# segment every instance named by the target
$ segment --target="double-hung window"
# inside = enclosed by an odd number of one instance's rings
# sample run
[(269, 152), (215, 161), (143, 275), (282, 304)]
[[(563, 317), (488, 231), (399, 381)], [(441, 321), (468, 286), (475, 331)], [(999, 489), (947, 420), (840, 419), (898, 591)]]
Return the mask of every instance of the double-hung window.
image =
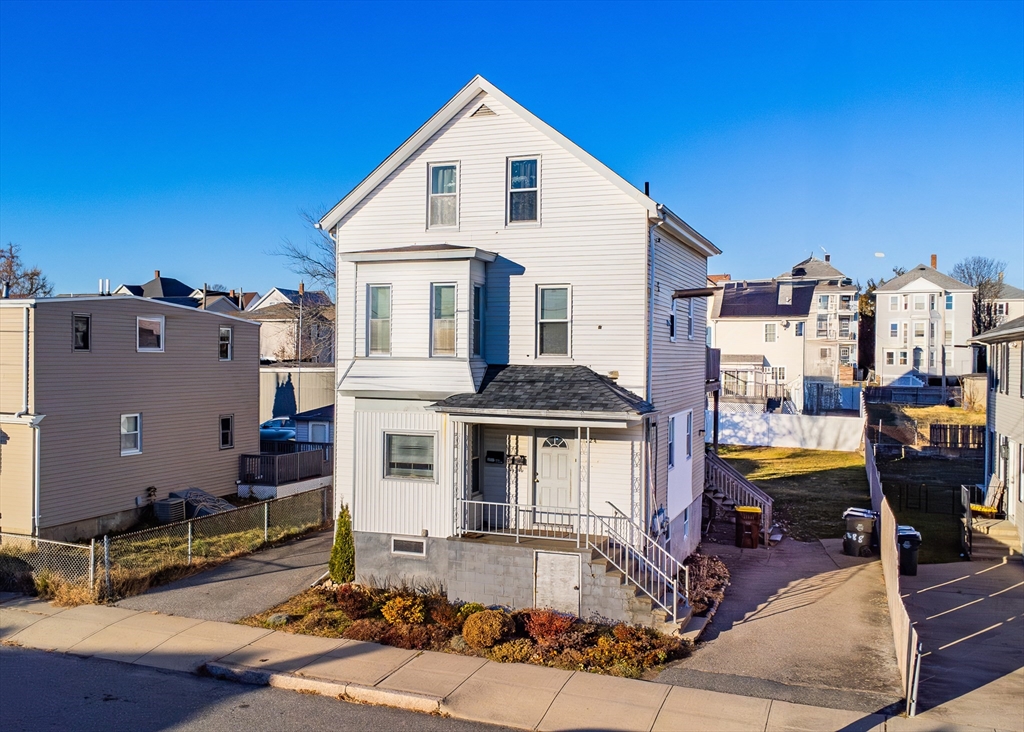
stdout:
[(945, 297), (945, 310), (953, 310), (953, 295), (948, 293)]
[(219, 327), (219, 360), (224, 361), (230, 361), (233, 357), (233, 345), (232, 340), (233, 332), (231, 327)]
[(429, 186), (428, 227), (453, 227), (458, 225), (458, 165), (454, 163), (434, 164), (429, 166)]
[(570, 352), (570, 288), (563, 286), (552, 287), (543, 286), (538, 289), (538, 343), (537, 348), (539, 357), (555, 355), (568, 356)]
[(829, 310), (830, 297), (829, 295), (820, 295), (819, 298), (818, 310)]
[(220, 445), (220, 449), (228, 449), (233, 448), (233, 415), (221, 415), (219, 419)]
[(668, 422), (668, 468), (670, 469), (675, 466), (675, 427), (676, 417), (671, 415)]
[(899, 295), (892, 295), (889, 299), (889, 311), (895, 311), (899, 310)]
[(924, 311), (926, 306), (926, 298), (924, 294), (916, 294), (914, 297), (914, 311)]
[(908, 360), (907, 351), (904, 350), (899, 352), (899, 364), (904, 366), (908, 364)]
[(426, 434), (401, 434), (385, 433), (385, 457), (384, 474), (386, 478), (434, 480), (434, 462), (435, 458), (434, 435)]
[(120, 455), (126, 455), (138, 454), (142, 452), (141, 432), (141, 413), (125, 414), (120, 416)]
[(895, 322), (890, 323), (890, 339), (898, 339), (899, 335), (899, 324)]
[(539, 221), (539, 159), (535, 157), (528, 158), (510, 158), (508, 164), (508, 223), (519, 223), (524, 222), (535, 223)]
[(687, 301), (687, 336), (689, 340), (694, 340), (694, 300), (690, 297)]
[(895, 353), (892, 351), (885, 351), (885, 361), (886, 365), (895, 365)]
[(145, 317), (139, 316), (137, 320), (137, 352), (164, 352), (164, 327), (165, 323), (164, 316), (149, 316)]
[(483, 295), (483, 287), (476, 284), (473, 288), (473, 303), (472, 301), (473, 312), (472, 355), (477, 356), (482, 356), (483, 332), (483, 312), (484, 308)]
[(693, 411), (688, 411), (686, 415), (685, 453), (687, 460), (690, 460), (692, 456), (693, 446)]
[(944, 345), (949, 347), (953, 346), (953, 322), (946, 322), (944, 330)]
[(91, 316), (87, 314), (73, 314), (73, 351), (91, 351)]
[(929, 310), (934, 311), (937, 309), (937, 296), (934, 294), (929, 294)]
[(452, 284), (433, 284), (432, 289), (432, 345), (431, 356), (454, 356), (456, 352), (456, 286)]
[(795, 326), (795, 337), (802, 337), (804, 334), (804, 322), (798, 322)]
[(818, 315), (816, 321), (816, 338), (828, 338), (828, 315)]
[(368, 354), (372, 356), (377, 355), (390, 355), (391, 351), (391, 289), (390, 285), (370, 285), (369, 290), (369, 339)]
[(925, 323), (921, 321), (915, 321), (914, 324), (914, 337), (915, 343), (924, 341), (925, 337)]
[(777, 328), (775, 323), (766, 323), (764, 326), (764, 342), (768, 343), (772, 343), (776, 342)]

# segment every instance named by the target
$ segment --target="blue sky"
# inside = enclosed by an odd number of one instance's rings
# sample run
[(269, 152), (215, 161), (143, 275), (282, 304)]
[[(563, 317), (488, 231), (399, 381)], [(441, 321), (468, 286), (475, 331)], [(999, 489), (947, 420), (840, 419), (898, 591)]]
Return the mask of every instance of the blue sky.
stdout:
[(95, 291), (97, 278), (144, 283), (155, 268), (199, 287), (205, 281), (266, 291), (272, 285), (293, 286), (297, 278), (269, 253), (284, 239), (301, 240), (307, 235), (297, 212), (335, 203), (477, 72), (638, 186), (650, 180), (653, 197), (671, 207), (725, 251), (709, 269), (748, 278), (772, 276), (824, 246), (840, 268), (861, 282), (938, 256), (942, 271), (970, 253), (1007, 260), (1009, 281), (1024, 286), (1024, 3), (530, 3), (53, 3), (0, 1), (0, 242), (20, 244), (25, 262), (41, 266), (61, 292)]

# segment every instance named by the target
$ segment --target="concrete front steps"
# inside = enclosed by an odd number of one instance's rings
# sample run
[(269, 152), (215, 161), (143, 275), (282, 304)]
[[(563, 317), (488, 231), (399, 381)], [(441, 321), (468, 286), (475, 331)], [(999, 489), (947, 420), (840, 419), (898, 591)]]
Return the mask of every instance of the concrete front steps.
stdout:
[(1018, 531), (1014, 524), (1007, 520), (974, 518), (972, 526), (972, 544), (971, 559), (978, 561), (1001, 560), (1005, 558), (1020, 558), (1022, 554)]
[[(676, 633), (686, 626), (692, 614), (692, 610), (681, 593), (678, 599), (678, 620), (672, 623), (671, 616), (655, 603), (649, 595), (632, 582), (628, 581), (625, 575), (595, 549), (589, 559), (584, 558), (590, 566), (593, 579), (609, 597), (617, 598), (625, 610), (627, 622), (648, 626), (667, 634)], [(659, 598), (667, 605), (671, 606), (671, 596)]]

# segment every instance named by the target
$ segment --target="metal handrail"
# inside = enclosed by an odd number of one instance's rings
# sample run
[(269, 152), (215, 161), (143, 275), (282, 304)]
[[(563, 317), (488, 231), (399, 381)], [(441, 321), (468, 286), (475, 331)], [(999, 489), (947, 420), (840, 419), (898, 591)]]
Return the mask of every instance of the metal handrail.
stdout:
[(707, 484), (714, 488), (720, 489), (724, 494), (738, 505), (751, 505), (760, 508), (765, 532), (772, 527), (773, 511), (773, 499), (710, 449), (706, 452), (705, 467)]

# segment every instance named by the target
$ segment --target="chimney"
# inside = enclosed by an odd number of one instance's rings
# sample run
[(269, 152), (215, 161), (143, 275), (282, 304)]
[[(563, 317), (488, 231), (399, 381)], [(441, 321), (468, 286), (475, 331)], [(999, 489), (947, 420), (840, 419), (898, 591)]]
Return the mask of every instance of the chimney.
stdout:
[(160, 274), (160, 270), (154, 270), (154, 279), (159, 279), (161, 275)]
[(646, 196), (650, 196), (650, 186), (649, 182), (645, 182), (644, 185), (644, 192)]
[(831, 258), (831, 256), (829, 253), (825, 253), (824, 257), (824, 261), (827, 263), (830, 262)]
[(998, 282), (1001, 286), (1002, 285), (1004, 281), (1004, 271), (1003, 273), (1002, 271), (998, 273)]
[(931, 263), (930, 265), (932, 269), (937, 269), (937, 255), (932, 253), (931, 258)]
[(298, 290), (300, 297), (304, 297), (304, 283), (300, 280), (299, 286), (299, 290)]
[(233, 289), (232, 288), (229, 292), (229, 296), (230, 298), (234, 298), (235, 296), (235, 290)]
[(8, 281), (4, 281), (0, 287), (0, 299), (8, 299), (9, 297), (10, 284)]

